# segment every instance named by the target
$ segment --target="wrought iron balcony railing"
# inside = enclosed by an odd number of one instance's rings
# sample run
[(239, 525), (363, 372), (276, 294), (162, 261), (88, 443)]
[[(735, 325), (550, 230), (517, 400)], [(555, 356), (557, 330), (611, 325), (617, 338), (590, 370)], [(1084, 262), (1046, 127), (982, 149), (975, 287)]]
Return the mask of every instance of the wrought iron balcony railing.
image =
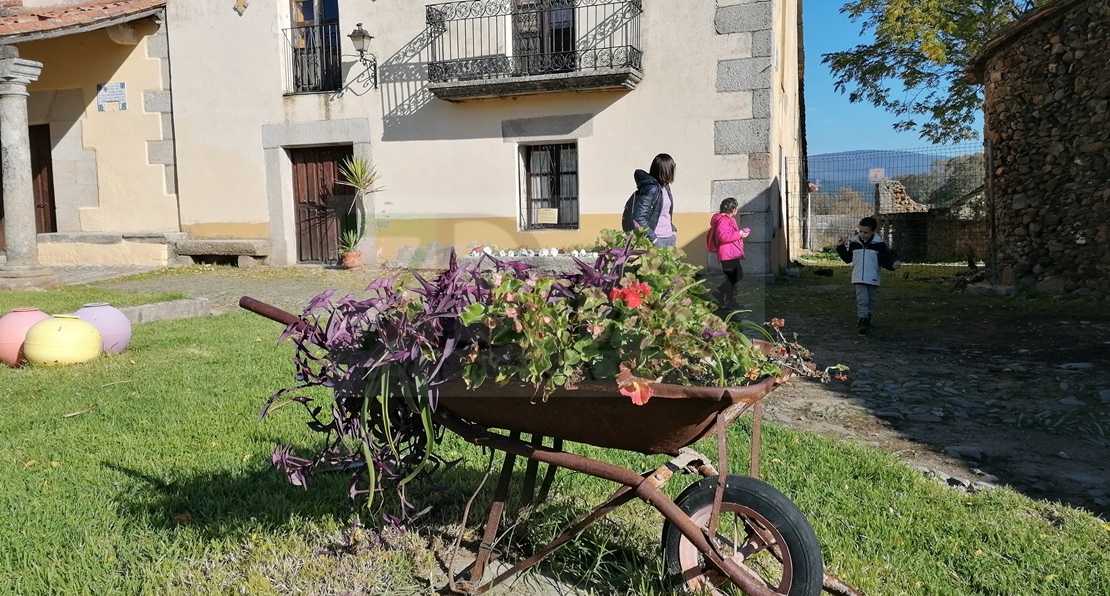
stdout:
[[(468, 0), (426, 6), (427, 25), (434, 36), (429, 67), (429, 78), (434, 93), (450, 100), (470, 96), (614, 87), (632, 88), (640, 79), (642, 71), (642, 52), (640, 48), (640, 28), (641, 0)], [(460, 87), (469, 87), (471, 91), (460, 91)]]
[(337, 23), (296, 27), (284, 30), (287, 41), (287, 63), (286, 92), (291, 94), (336, 91), (342, 87), (341, 39)]

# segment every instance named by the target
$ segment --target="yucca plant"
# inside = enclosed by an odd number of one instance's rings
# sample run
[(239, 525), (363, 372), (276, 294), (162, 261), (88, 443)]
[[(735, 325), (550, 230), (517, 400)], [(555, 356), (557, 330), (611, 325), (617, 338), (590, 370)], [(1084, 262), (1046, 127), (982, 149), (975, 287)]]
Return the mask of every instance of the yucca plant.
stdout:
[(365, 206), (363, 202), (367, 195), (384, 190), (378, 183), (379, 177), (373, 164), (360, 157), (352, 156), (346, 158), (340, 163), (338, 184), (355, 189), (355, 195), (348, 208), (347, 217), (344, 218), (344, 228), (340, 235), (338, 250), (339, 255), (358, 252), (356, 246), (365, 233)]

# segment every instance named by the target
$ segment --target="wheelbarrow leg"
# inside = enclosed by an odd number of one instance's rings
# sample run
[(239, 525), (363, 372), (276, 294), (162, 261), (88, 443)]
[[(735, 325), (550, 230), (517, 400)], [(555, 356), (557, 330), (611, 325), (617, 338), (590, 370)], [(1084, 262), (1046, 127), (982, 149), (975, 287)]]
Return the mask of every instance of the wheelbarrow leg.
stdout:
[[(470, 580), (471, 584), (479, 584), (484, 574), (486, 565), (490, 559), (494, 541), (497, 535), (507, 496), (516, 456), (510, 453), (506, 453), (504, 462), (487, 521), (484, 528), (484, 532), (477, 556), (471, 571)], [(513, 439), (519, 439), (519, 433), (513, 433)]]
[[(544, 478), (542, 480), (537, 498), (541, 502), (546, 501), (551, 487), (559, 467), (548, 462)], [(553, 438), (553, 450), (562, 452), (563, 447), (563, 440), (558, 438)]]
[(754, 404), (751, 440), (750, 461), (750, 471), (749, 475), (753, 478), (759, 479), (760, 442), (761, 444), (761, 425), (763, 409), (762, 399)]
[[(528, 459), (521, 494), (521, 505), (526, 506), (531, 505), (535, 497), (536, 479), (537, 481), (539, 461)], [(532, 435), (532, 444), (543, 446), (545, 438), (541, 435)]]

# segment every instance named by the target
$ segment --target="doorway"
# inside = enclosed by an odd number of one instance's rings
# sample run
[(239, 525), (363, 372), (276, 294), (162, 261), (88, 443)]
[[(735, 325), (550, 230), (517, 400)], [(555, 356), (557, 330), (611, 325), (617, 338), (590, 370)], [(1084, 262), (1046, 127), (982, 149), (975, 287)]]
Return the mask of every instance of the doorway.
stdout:
[(340, 177), (339, 165), (354, 154), (351, 145), (299, 148), (289, 150), (293, 173), (293, 192), (297, 241), (297, 261), (301, 263), (336, 264), (338, 260), (338, 245), (340, 233), (340, 221), (349, 210), (354, 197), (354, 190), (336, 182)]
[[(29, 142), (31, 157), (31, 167), (36, 226), (36, 233), (48, 233), (57, 232), (55, 197), (53, 179), (50, 132), (49, 124), (29, 126)], [(6, 252), (4, 225), (4, 202), (2, 180), (2, 169), (0, 169), (0, 253)]]

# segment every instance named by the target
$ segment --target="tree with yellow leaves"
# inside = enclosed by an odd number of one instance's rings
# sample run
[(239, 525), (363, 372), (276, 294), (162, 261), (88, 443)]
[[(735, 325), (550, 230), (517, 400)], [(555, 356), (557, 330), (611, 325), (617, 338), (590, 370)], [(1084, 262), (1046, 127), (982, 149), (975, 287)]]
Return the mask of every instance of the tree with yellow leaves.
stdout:
[(851, 0), (840, 9), (854, 21), (862, 21), (861, 33), (866, 37), (874, 35), (874, 43), (858, 45), (849, 50), (824, 54), (822, 62), (829, 66), (835, 78), (835, 90), (847, 94), (851, 102), (868, 102), (902, 118), (893, 127), (900, 131), (918, 130), (922, 139), (937, 143), (976, 139), (978, 135), (973, 125), (977, 111), (982, 109), (981, 87), (966, 80), (964, 69), (976, 52), (1005, 26), (1018, 18), (1026, 11), (1046, 3), (1050, 0)]

